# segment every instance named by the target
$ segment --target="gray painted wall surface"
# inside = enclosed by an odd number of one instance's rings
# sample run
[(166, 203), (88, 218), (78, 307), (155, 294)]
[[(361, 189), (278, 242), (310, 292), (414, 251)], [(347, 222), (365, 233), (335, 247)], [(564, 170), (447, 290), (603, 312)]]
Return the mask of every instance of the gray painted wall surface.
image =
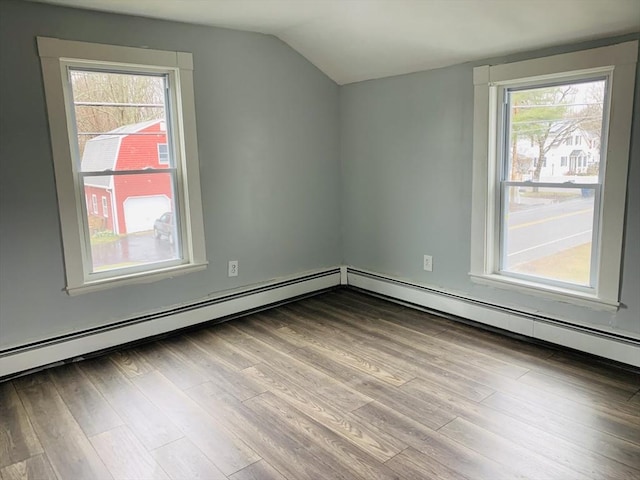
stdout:
[[(100, 325), (179, 304), (189, 303), (214, 293), (312, 269), (344, 263), (508, 305), (517, 305), (640, 334), (640, 108), (636, 97), (630, 173), (622, 293), (623, 308), (616, 314), (605, 314), (473, 284), (468, 279), (470, 240), (473, 90), (472, 69), (477, 63), (339, 87), (281, 41), (269, 36), (139, 18), (81, 11), (11, 0), (0, 0), (0, 309), (0, 349)], [(196, 108), (207, 248), (210, 265), (206, 271), (144, 285), (130, 286), (72, 297), (64, 294), (64, 272), (51, 153), (39, 60), (35, 42), (35, 35), (190, 52), (194, 53)], [(226, 263), (232, 258), (240, 261), (240, 276), (232, 280), (226, 277)], [(434, 255), (434, 271), (428, 274), (421, 269), (422, 254)], [(561, 52), (548, 50), (491, 62), (496, 63)], [(582, 46), (600, 46), (607, 41)]]
[[(338, 86), (276, 37), (176, 23), (82, 11), (24, 2), (0, 1), (0, 231), (0, 349), (108, 323), (140, 314), (198, 300), (212, 293), (340, 263), (340, 221)], [(65, 281), (53, 169), (41, 72), (35, 39), (37, 35), (84, 41), (192, 52), (194, 57), (196, 107), (207, 252), (210, 263), (205, 271), (143, 285), (128, 286), (71, 297), (63, 292)], [(227, 260), (239, 259), (239, 277), (227, 279)]]
[[(340, 93), (344, 258), (346, 264), (395, 276), (409, 281), (451, 290), (498, 304), (523, 307), (596, 325), (609, 325), (623, 332), (640, 333), (640, 109), (637, 94), (635, 100), (628, 196), (621, 300), (624, 306), (616, 313), (604, 313), (472, 283), (469, 278), (472, 170), (473, 92), (472, 69), (477, 65), (502, 63), (639, 38), (635, 35), (616, 39), (472, 63), (431, 71), (359, 83), (342, 87)], [(422, 270), (423, 254), (433, 254), (433, 273)], [(636, 93), (640, 90), (636, 74)]]

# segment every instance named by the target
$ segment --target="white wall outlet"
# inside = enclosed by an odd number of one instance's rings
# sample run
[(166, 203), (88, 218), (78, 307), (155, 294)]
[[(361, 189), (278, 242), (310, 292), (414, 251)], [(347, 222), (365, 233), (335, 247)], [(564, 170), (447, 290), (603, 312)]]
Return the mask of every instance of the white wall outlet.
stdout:
[(230, 277), (234, 277), (238, 276), (238, 260), (228, 261), (228, 276)]
[(431, 272), (433, 268), (433, 260), (431, 255), (424, 255), (423, 263), (423, 267), (425, 271), (427, 271)]

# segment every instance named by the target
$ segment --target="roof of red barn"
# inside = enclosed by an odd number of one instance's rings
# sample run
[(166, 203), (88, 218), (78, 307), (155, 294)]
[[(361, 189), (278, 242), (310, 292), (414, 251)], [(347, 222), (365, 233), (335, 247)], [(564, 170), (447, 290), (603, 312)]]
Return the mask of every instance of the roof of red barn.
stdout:
[[(116, 163), (121, 139), (130, 134), (136, 133), (149, 127), (164, 121), (165, 120), (151, 120), (149, 121), (126, 125), (110, 131), (96, 137), (90, 140), (86, 143), (81, 163), (82, 171), (89, 172), (89, 171), (100, 172), (108, 170), (115, 170)], [(85, 183), (89, 185), (103, 187), (109, 187), (112, 177), (110, 176), (103, 176), (101, 177), (92, 177), (86, 178)]]

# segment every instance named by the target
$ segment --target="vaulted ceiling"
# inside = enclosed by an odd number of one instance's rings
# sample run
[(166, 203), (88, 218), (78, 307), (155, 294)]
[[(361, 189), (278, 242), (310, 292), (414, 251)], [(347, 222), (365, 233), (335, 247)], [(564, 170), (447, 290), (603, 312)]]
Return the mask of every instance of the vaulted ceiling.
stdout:
[(47, 3), (259, 32), (277, 36), (340, 84), (436, 68), (468, 61), (561, 44), (640, 31), (640, 0), (35, 0)]

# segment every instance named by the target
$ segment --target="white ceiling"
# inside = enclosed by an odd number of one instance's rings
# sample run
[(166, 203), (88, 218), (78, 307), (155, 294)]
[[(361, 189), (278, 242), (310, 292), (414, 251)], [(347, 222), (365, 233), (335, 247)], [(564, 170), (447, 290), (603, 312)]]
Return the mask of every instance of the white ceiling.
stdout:
[(280, 38), (340, 84), (436, 68), (468, 61), (560, 44), (640, 31), (640, 0), (36, 0), (41, 2), (216, 26), (272, 34)]

